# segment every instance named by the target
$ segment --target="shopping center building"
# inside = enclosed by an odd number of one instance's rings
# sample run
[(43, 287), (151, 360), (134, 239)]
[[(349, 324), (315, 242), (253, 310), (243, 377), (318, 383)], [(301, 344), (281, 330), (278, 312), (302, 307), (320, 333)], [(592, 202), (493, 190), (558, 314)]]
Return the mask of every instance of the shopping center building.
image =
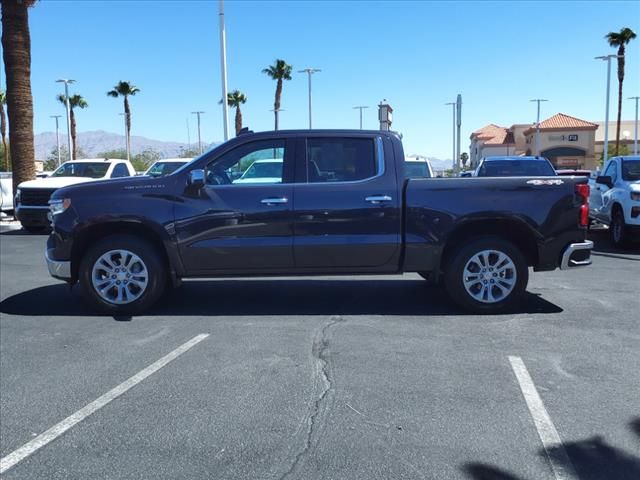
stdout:
[[(599, 128), (598, 124), (576, 118), (562, 113), (559, 113), (540, 122), (539, 155), (546, 157), (553, 163), (554, 167), (561, 169), (584, 169), (593, 170), (598, 167), (602, 146), (598, 149), (596, 145), (596, 132)], [(516, 124), (509, 127), (501, 127), (494, 124), (490, 124), (470, 134), (470, 165), (474, 169), (483, 157), (498, 155), (514, 155), (519, 156), (536, 154), (536, 129), (535, 124)], [(609, 141), (615, 142), (615, 134), (609, 134)], [(613, 124), (613, 132), (615, 132), (615, 122), (610, 122), (610, 132)], [(620, 122), (622, 127), (628, 122)]]

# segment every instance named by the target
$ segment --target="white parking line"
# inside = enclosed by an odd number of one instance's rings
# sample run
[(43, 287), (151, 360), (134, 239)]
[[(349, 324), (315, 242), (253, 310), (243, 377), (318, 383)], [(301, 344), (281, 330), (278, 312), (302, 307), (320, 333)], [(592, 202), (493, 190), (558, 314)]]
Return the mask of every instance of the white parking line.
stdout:
[(541, 399), (529, 373), (521, 358), (516, 356), (508, 356), (510, 363), (515, 374), (545, 451), (547, 457), (551, 465), (556, 480), (569, 480), (578, 478), (574, 468), (568, 456), (557, 431)]
[(209, 334), (200, 334), (190, 340), (160, 359), (73, 414), (63, 420), (35, 438), (6, 456), (0, 460), (0, 475), (15, 465), (55, 439), (74, 426), (112, 401), (178, 357), (209, 336)]

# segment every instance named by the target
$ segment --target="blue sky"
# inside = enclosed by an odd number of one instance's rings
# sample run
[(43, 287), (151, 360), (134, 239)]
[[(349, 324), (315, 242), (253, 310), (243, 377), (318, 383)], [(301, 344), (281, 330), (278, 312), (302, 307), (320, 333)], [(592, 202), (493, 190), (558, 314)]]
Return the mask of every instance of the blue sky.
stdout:
[[(309, 66), (323, 69), (313, 80), (314, 128), (358, 128), (358, 114), (353, 105), (370, 105), (365, 112), (365, 128), (377, 128), (377, 104), (385, 97), (394, 108), (394, 129), (403, 132), (406, 152), (447, 158), (451, 156), (451, 109), (443, 105), (461, 93), (463, 97), (463, 151), (467, 149), (469, 133), (491, 122), (503, 125), (535, 121), (535, 106), (528, 99), (540, 97), (551, 100), (543, 106), (543, 119), (559, 111), (592, 121), (604, 118), (605, 64), (592, 57), (615, 52), (603, 39), (606, 32), (628, 26), (640, 34), (640, 2), (602, 1), (538, 2), (298, 1), (226, 1), (229, 89), (241, 89), (249, 98), (243, 109), (245, 124), (255, 130), (273, 129), (273, 97), (276, 84), (260, 71), (277, 58), (283, 58), (297, 70)], [(82, 94), (91, 106), (77, 114), (78, 131), (99, 130), (122, 132), (121, 101), (105, 96), (118, 80), (132, 80), (142, 91), (132, 99), (132, 134), (164, 140), (187, 141), (187, 116), (191, 127), (191, 143), (197, 142), (194, 110), (204, 110), (201, 135), (208, 141), (222, 140), (220, 71), (217, 2), (195, 1), (41, 1), (30, 11), (32, 46), (32, 78), (36, 133), (54, 130), (50, 115), (64, 113), (54, 98), (61, 90), (55, 79), (66, 76), (78, 80), (72, 91)], [(307, 82), (304, 74), (297, 74), (284, 87), (280, 128), (307, 128)], [(624, 96), (640, 95), (640, 38), (629, 46)], [(633, 103), (625, 98), (622, 118), (633, 119)], [(612, 69), (612, 119), (615, 115), (617, 83)]]

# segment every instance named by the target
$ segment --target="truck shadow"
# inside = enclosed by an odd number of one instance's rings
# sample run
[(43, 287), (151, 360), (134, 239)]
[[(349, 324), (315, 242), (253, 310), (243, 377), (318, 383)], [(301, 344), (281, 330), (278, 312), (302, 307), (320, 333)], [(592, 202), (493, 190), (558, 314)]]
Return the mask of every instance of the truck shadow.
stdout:
[[(580, 441), (564, 443), (564, 448), (580, 480), (636, 480), (640, 478), (640, 456), (636, 453), (631, 453), (610, 444), (604, 440), (602, 436), (593, 436)], [(472, 462), (464, 465), (462, 469), (469, 477), (475, 480), (528, 480), (495, 466), (479, 462)], [(637, 438), (640, 443), (640, 416), (629, 421), (628, 428)], [(561, 458), (553, 448), (549, 454), (555, 458)], [(541, 456), (547, 457), (543, 448), (537, 453)]]
[[(171, 293), (146, 314), (151, 315), (190, 316), (214, 316), (321, 315), (463, 315), (467, 314), (452, 303), (441, 289), (429, 287), (423, 280), (358, 280), (281, 279), (231, 280), (186, 281), (182, 287)], [(87, 316), (92, 314), (84, 305), (76, 287), (72, 291), (64, 283), (37, 288), (16, 294), (0, 302), (0, 312), (15, 315), (40, 316)], [(563, 312), (561, 308), (534, 294), (526, 293), (517, 308), (504, 314), (533, 313), (547, 314)]]
[(631, 260), (640, 261), (640, 256), (634, 256), (640, 254), (640, 243), (636, 243), (624, 249), (615, 248), (610, 239), (608, 230), (593, 230), (589, 232), (588, 238), (594, 242), (594, 247), (592, 253), (597, 256), (604, 256), (614, 258), (619, 258), (625, 260)]

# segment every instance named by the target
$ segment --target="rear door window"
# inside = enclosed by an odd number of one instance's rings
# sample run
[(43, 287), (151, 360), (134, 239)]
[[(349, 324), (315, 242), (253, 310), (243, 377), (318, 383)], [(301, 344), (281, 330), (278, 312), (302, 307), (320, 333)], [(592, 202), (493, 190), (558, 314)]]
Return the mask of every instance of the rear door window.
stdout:
[(367, 138), (309, 138), (307, 142), (306, 183), (341, 182), (346, 182), (362, 180), (376, 176), (377, 172), (374, 143), (373, 139)]

